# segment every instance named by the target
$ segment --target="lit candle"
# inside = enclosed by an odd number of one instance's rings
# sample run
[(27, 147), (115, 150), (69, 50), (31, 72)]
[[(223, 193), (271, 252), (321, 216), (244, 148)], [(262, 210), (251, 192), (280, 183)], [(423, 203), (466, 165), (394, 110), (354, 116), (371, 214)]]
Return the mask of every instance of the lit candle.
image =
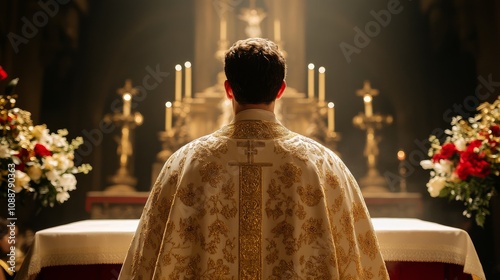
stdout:
[(192, 96), (192, 80), (191, 82), (192, 76), (191, 64), (188, 60), (184, 65), (185, 67), (185, 97), (187, 98), (191, 98)]
[(399, 161), (404, 161), (406, 156), (404, 151), (403, 150), (399, 150), (397, 153), (397, 157)]
[(326, 71), (325, 67), (321, 67), (317, 70), (319, 71), (318, 92), (318, 101), (320, 102), (324, 102), (325, 100), (325, 71)]
[(308, 97), (309, 99), (313, 99), (314, 97), (314, 64), (310, 63), (308, 66)]
[(367, 94), (363, 98), (365, 106), (365, 114), (367, 117), (371, 117), (373, 115), (372, 102), (372, 98), (371, 96)]
[(281, 34), (280, 21), (279, 19), (275, 19), (274, 22), (274, 36), (275, 42), (280, 42), (281, 40)]
[(129, 93), (125, 93), (123, 96), (123, 102), (124, 100), (123, 107), (123, 115), (125, 116), (129, 116), (131, 113), (131, 95)]
[(329, 102), (328, 105), (328, 130), (333, 132), (335, 128), (334, 125), (334, 104), (333, 102)]
[(172, 103), (170, 102), (166, 102), (165, 107), (166, 105), (166, 116), (165, 127), (165, 131), (170, 131), (172, 127)]
[(221, 17), (220, 28), (220, 40), (222, 41), (226, 41), (227, 37), (227, 22), (225, 16), (223, 16)]
[(181, 69), (182, 71), (182, 66), (178, 64), (175, 67), (176, 72), (175, 81), (175, 101), (181, 101), (182, 79), (182, 74)]

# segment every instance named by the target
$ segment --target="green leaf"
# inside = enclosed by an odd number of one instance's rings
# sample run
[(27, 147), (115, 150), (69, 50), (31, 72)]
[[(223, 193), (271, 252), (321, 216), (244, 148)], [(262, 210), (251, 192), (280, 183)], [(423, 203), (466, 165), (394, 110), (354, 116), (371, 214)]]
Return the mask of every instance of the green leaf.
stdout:
[(12, 79), (7, 86), (5, 92), (6, 95), (11, 95), (13, 94), (16, 87), (18, 83), (19, 79), (20, 78), (14, 78), (16, 79)]

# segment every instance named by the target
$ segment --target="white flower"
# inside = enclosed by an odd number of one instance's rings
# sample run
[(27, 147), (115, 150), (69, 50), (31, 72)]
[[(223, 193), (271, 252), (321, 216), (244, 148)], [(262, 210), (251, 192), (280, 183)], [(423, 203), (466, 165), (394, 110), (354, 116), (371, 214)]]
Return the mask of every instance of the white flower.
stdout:
[(467, 144), (465, 140), (466, 139), (460, 138), (458, 139), (454, 142), (454, 144), (457, 150), (462, 151), (464, 151), (466, 148), (466, 144)]
[(44, 134), (45, 131), (48, 131), (45, 125), (35, 125), (32, 130), (32, 134), (35, 139), (41, 139)]
[(71, 191), (76, 189), (76, 186), (77, 182), (76, 177), (72, 174), (70, 174), (66, 173), (61, 176), (59, 182), (61, 187), (66, 191)]
[(438, 174), (442, 174), (447, 176), (452, 173), (453, 163), (453, 162), (449, 160), (441, 159), (439, 162), (434, 165), (434, 169)]
[(44, 158), (44, 162), (42, 166), (42, 168), (49, 171), (54, 169), (57, 168), (57, 167), (59, 163), (56, 159), (51, 156), (48, 156)]
[(434, 163), (430, 160), (423, 160), (420, 162), (420, 166), (421, 165), (423, 169), (434, 169)]
[(9, 145), (4, 145), (3, 143), (1, 144), (0, 145), (0, 158), (8, 158), (12, 155), (10, 155), (10, 150), (8, 146)]
[(52, 169), (47, 172), (46, 171), (46, 176), (49, 181), (50, 181), (52, 185), (57, 186), (57, 184), (59, 180), (60, 176), (56, 170), (54, 169)]
[(18, 193), (23, 189), (29, 189), (29, 187), (30, 177), (25, 173), (19, 170), (16, 170), (15, 173), (15, 187), (14, 189), (16, 193)]
[(57, 161), (57, 168), (61, 170), (67, 170), (73, 167), (74, 167), (74, 165), (73, 161), (68, 158), (67, 156), (60, 154), (55, 154), (51, 157), (56, 161)]
[(68, 145), (68, 143), (65, 137), (60, 136), (62, 135), (54, 134), (55, 133), (51, 134), (52, 140), (53, 141), (51, 141), (54, 146), (62, 148), (66, 148)]
[(28, 176), (34, 181), (38, 181), (41, 177), (43, 172), (39, 165), (35, 165), (28, 167), (26, 171), (27, 171)]
[(68, 192), (66, 191), (61, 191), (63, 192), (58, 192), (56, 196), (56, 200), (60, 203), (62, 203), (68, 200), (70, 196)]
[(440, 192), (444, 188), (446, 184), (446, 180), (445, 178), (436, 176), (436, 177), (431, 178), (427, 184), (426, 185), (431, 196), (432, 197), (438, 197)]

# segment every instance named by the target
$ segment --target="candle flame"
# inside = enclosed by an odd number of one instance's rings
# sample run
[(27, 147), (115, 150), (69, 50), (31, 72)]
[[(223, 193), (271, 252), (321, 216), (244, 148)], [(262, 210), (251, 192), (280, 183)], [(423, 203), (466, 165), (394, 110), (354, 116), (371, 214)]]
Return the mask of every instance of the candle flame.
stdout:
[(313, 70), (315, 66), (313, 65), (315, 64), (311, 63), (309, 64), (308, 65), (308, 69)]
[(402, 161), (406, 159), (405, 158), (406, 156), (404, 151), (403, 150), (399, 150), (397, 153), (398, 160)]
[(175, 67), (176, 72), (177, 71), (181, 71), (182, 70), (182, 66), (179, 64), (178, 63)]
[(319, 73), (325, 73), (326, 70), (325, 67), (321, 66), (323, 67), (321, 67), (318, 69)]
[(186, 68), (190, 68), (191, 67), (191, 63), (188, 61), (187, 62), (186, 61), (184, 65)]
[(169, 101), (165, 103), (165, 106), (168, 108), (172, 107), (172, 103)]
[(328, 108), (334, 108), (334, 103), (333, 102), (329, 102), (328, 104)]
[(127, 93), (123, 95), (123, 100), (128, 101), (132, 100), (131, 99), (131, 94)]
[(363, 98), (364, 102), (371, 102), (372, 101), (372, 97), (369, 95), (365, 95)]

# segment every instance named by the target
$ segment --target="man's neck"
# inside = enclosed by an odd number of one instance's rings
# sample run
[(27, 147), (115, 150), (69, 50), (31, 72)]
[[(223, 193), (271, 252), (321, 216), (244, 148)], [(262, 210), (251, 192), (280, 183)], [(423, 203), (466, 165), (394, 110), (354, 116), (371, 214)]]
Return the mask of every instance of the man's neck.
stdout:
[(275, 102), (273, 102), (269, 104), (240, 104), (234, 101), (234, 98), (233, 100), (233, 106), (235, 114), (237, 114), (242, 111), (250, 109), (259, 109), (269, 111), (274, 113), (274, 106)]

